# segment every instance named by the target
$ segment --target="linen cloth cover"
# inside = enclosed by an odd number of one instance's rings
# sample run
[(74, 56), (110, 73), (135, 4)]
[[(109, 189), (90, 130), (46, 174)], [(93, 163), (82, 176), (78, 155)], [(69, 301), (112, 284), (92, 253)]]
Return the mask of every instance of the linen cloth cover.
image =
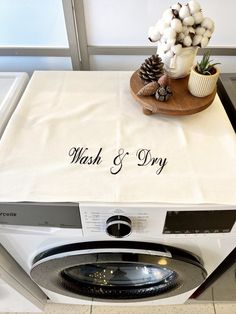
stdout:
[[(145, 116), (142, 112), (141, 107), (130, 95), (129, 84), (132, 72), (62, 72), (35, 72), (0, 141), (0, 201), (78, 202), (82, 201), (97, 202), (148, 202), (182, 204), (214, 203), (236, 205), (236, 136), (217, 95), (211, 106), (202, 112), (193, 115), (177, 117), (160, 115)], [(77, 163), (73, 163), (69, 153), (73, 147), (83, 149), (88, 148), (80, 157)], [(88, 164), (80, 163), (82, 156), (86, 156), (100, 157), (100, 163)], [(121, 170), (116, 174), (111, 173), (118, 171), (121, 159), (118, 155), (123, 152), (124, 157)], [(144, 163), (144, 155), (146, 154), (146, 165), (137, 165)], [(166, 162), (162, 170), (159, 164)]]

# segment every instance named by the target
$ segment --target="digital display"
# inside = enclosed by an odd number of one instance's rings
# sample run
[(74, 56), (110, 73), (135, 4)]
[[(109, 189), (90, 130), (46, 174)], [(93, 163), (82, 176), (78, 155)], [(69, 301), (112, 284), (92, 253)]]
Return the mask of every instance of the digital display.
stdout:
[(199, 233), (223, 233), (230, 232), (236, 220), (236, 210), (209, 210), (205, 211), (168, 211), (166, 216), (165, 223), (163, 231), (164, 234), (176, 234)]

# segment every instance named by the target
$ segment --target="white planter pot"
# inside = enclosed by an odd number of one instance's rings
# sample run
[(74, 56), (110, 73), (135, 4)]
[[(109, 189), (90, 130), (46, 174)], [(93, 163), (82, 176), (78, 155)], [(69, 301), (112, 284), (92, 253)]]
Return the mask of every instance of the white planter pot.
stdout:
[(161, 57), (164, 64), (164, 68), (167, 74), (170, 78), (176, 79), (186, 77), (190, 72), (194, 62), (198, 49), (198, 47), (185, 47), (187, 48), (182, 48), (181, 54), (170, 57), (168, 53), (164, 53), (164, 51), (160, 49), (157, 50), (157, 54)]
[(214, 91), (220, 73), (218, 68), (215, 67), (216, 71), (216, 73), (212, 75), (203, 75), (196, 72), (195, 69), (196, 66), (194, 66), (191, 71), (188, 83), (188, 88), (190, 92), (193, 96), (200, 97), (204, 97), (210, 95)]

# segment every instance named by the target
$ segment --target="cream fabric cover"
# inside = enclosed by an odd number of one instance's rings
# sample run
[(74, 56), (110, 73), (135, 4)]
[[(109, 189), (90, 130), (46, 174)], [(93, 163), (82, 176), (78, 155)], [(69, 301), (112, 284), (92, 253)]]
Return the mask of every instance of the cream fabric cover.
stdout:
[[(236, 137), (218, 96), (210, 107), (204, 111), (190, 116), (174, 117), (160, 115), (144, 116), (140, 106), (132, 97), (129, 90), (130, 72), (35, 72), (20, 103), (17, 108), (0, 142), (0, 201), (52, 201), (57, 202), (70, 201), (113, 202), (145, 202), (197, 204), (201, 203), (236, 204)], [(68, 153), (72, 147), (88, 148), (87, 154), (95, 157), (101, 147), (100, 156), (103, 162), (94, 165), (71, 163), (72, 157)], [(160, 174), (156, 173), (159, 164), (142, 166), (138, 166), (139, 161), (136, 154), (139, 149), (149, 149), (153, 158), (168, 159)], [(120, 147), (130, 154), (124, 157), (122, 170), (115, 175), (110, 172)]]

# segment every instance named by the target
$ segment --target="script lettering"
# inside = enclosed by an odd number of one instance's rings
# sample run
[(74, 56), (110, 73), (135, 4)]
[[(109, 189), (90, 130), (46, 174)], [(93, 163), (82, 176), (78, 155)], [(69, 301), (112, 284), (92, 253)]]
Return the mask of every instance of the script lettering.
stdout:
[(139, 161), (138, 166), (145, 166), (149, 165), (152, 166), (157, 165), (158, 167), (156, 171), (156, 174), (159, 175), (162, 171), (165, 166), (166, 166), (167, 162), (167, 158), (153, 157), (150, 149), (139, 149), (136, 154), (137, 157)]
[[(118, 174), (121, 170), (123, 166), (123, 161), (126, 155), (129, 155), (129, 153), (127, 152), (124, 153), (124, 149), (123, 148), (119, 149), (118, 154), (115, 158), (114, 157), (113, 163), (116, 167), (111, 167), (110, 169), (110, 173), (114, 175)], [(119, 168), (116, 168), (117, 166)]]
[(97, 165), (101, 164), (102, 160), (101, 156), (102, 148), (100, 148), (95, 157), (87, 154), (88, 148), (80, 147), (72, 147), (69, 151), (69, 156), (72, 157), (71, 163), (75, 163), (93, 165), (97, 164)]

